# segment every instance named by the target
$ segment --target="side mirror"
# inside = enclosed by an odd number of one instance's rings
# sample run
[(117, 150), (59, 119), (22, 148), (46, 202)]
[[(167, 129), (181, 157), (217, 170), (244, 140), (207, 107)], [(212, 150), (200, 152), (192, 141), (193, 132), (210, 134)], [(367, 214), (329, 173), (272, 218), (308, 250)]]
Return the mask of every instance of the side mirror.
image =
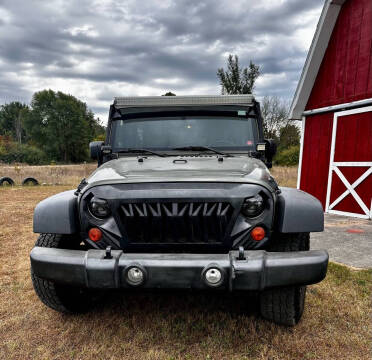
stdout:
[(268, 140), (264, 140), (266, 147), (265, 156), (272, 159), (276, 154), (277, 150), (277, 145), (273, 139), (266, 139)]
[(273, 139), (267, 139), (265, 140), (264, 140), (266, 145), (265, 154), (267, 165), (268, 168), (272, 168), (272, 162), (273, 158), (276, 154), (277, 150), (277, 145)]
[(89, 146), (90, 152), (90, 157), (94, 160), (99, 160), (101, 157), (101, 148), (104, 142), (102, 141), (93, 141), (95, 142), (90, 142)]

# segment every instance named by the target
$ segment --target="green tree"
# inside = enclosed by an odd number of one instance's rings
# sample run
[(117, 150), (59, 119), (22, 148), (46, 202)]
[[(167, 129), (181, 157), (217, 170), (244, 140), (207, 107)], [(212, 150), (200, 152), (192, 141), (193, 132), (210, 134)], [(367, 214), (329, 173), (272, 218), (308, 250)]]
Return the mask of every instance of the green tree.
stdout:
[(256, 66), (251, 60), (249, 66), (242, 69), (240, 66), (238, 56), (230, 54), (227, 60), (227, 68), (226, 72), (222, 67), (218, 69), (217, 73), (222, 89), (222, 94), (252, 94), (256, 81), (260, 74), (260, 68), (257, 64)]
[(297, 146), (291, 146), (288, 148), (281, 150), (275, 157), (274, 164), (284, 166), (294, 166), (298, 164), (299, 160), (299, 145), (295, 145)]
[(94, 138), (90, 140), (95, 141), (104, 141), (105, 139), (106, 133), (106, 129), (102, 124), (101, 120), (99, 118), (95, 118), (93, 112), (89, 111), (89, 115), (91, 131), (94, 134)]
[(280, 141), (279, 144), (280, 149), (287, 149), (291, 147), (298, 146), (300, 143), (300, 131), (298, 127), (294, 124), (287, 124), (287, 125), (281, 128), (279, 134)]
[(24, 121), (25, 128), (32, 144), (40, 147), (48, 156), (52, 160), (67, 162), (79, 162), (87, 159), (88, 155), (87, 151), (89, 142), (96, 137), (97, 131), (101, 131), (101, 126), (98, 121), (84, 103), (73, 96), (51, 90), (44, 90), (34, 94), (31, 103), (31, 109), (28, 113)]
[(0, 106), (0, 135), (6, 135), (11, 137), (15, 141), (19, 143), (24, 142), (26, 135), (24, 128), (24, 119), (29, 109), (27, 105), (16, 101)]

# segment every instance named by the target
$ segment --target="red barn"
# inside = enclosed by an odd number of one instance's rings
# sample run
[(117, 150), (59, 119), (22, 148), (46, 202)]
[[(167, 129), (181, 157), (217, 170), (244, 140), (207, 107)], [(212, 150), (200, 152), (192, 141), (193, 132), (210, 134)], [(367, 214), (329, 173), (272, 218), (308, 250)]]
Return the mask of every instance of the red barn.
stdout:
[(363, 218), (372, 218), (372, 8), (372, 0), (326, 0), (292, 104), (290, 118), (302, 121), (302, 134), (298, 180), (298, 187), (318, 198), (322, 203), (326, 212)]

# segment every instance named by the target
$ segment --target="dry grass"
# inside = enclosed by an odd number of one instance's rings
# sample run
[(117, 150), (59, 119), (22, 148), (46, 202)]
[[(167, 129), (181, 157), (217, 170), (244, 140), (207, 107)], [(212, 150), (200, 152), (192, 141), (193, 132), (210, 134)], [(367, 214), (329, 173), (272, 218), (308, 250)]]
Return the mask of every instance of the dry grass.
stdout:
[[(80, 182), (82, 178), (87, 177), (96, 167), (96, 163), (88, 163), (90, 164), (67, 165), (28, 166), (26, 165), (0, 165), (0, 177), (5, 176), (11, 177), (17, 184), (21, 184), (22, 180), (26, 177), (33, 177), (37, 179), (41, 185), (43, 183), (51, 185), (71, 185), (76, 187)], [(272, 174), (281, 186), (296, 187), (297, 175), (297, 167), (274, 167), (271, 172)]]
[(55, 185), (71, 185), (75, 187), (79, 184), (82, 178), (89, 176), (98, 165), (95, 163), (84, 163), (86, 164), (68, 165), (56, 165), (30, 166), (22, 164), (6, 165), (0, 165), (0, 177), (4, 176), (11, 177), (17, 185), (21, 184), (23, 179), (27, 177), (33, 177), (37, 179), (40, 184)]
[(280, 186), (283, 186), (295, 188), (297, 185), (297, 174), (298, 168), (296, 167), (278, 166), (276, 166), (271, 169), (271, 173)]
[(76, 316), (68, 316), (57, 313), (45, 307), (38, 299), (33, 291), (29, 273), (29, 253), (37, 237), (32, 232), (32, 215), (35, 204), (42, 199), (68, 188), (60, 186), (25, 188), (17, 187), (0, 189), (0, 334), (0, 359), (224, 359), (370, 359), (369, 353), (371, 328), (370, 315), (371, 271), (354, 271), (339, 265), (331, 264), (326, 280), (319, 284), (309, 287), (306, 308), (302, 321), (294, 328), (279, 327), (256, 317), (256, 305), (252, 298), (219, 294), (208, 295), (197, 293), (124, 294), (117, 292), (109, 294), (105, 302), (88, 314)]

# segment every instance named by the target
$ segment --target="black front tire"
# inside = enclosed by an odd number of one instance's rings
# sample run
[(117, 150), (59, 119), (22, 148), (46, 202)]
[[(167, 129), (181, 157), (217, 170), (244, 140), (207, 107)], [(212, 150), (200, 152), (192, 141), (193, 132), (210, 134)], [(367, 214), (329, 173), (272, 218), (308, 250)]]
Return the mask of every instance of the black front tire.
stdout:
[[(260, 312), (262, 317), (266, 319), (282, 325), (292, 326), (298, 323), (302, 316), (304, 309), (306, 294), (306, 286), (291, 286), (289, 287), (285, 287), (269, 289), (264, 291), (260, 294)], [(300, 251), (309, 251), (310, 238), (309, 233), (295, 233), (293, 234), (278, 234), (272, 239), (267, 251), (277, 252)]]
[[(91, 295), (87, 289), (80, 288), (66, 285), (58, 284), (52, 281), (43, 279), (34, 274), (34, 273), (31, 267), (31, 275), (33, 286), (37, 295), (45, 305), (57, 311), (64, 313), (78, 313), (87, 311), (91, 305)], [(75, 249), (79, 247), (79, 241), (69, 236), (57, 234), (41, 234), (35, 244), (35, 246), (54, 248), (64, 248)]]

